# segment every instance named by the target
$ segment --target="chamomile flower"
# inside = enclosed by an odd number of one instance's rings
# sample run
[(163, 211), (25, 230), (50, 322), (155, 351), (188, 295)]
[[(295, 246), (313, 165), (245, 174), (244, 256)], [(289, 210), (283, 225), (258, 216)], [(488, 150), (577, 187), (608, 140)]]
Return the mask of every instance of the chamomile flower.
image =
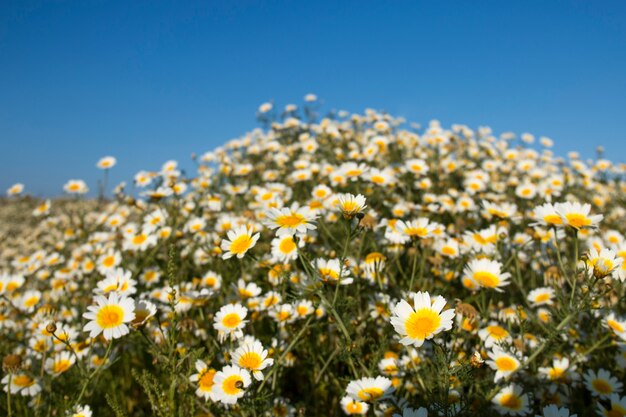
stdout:
[(216, 401), (216, 396), (214, 390), (215, 381), (214, 380), (217, 370), (210, 368), (204, 361), (197, 359), (195, 365), (197, 372), (189, 377), (190, 382), (196, 382), (198, 386), (196, 390), (196, 395), (207, 400), (211, 399), (212, 401)]
[(135, 305), (134, 300), (123, 295), (119, 295), (115, 292), (110, 292), (108, 298), (100, 295), (95, 297), (94, 301), (96, 305), (89, 306), (87, 312), (82, 315), (89, 321), (82, 330), (90, 332), (90, 337), (93, 338), (102, 333), (105, 339), (108, 340), (119, 338), (129, 333), (128, 323), (132, 322), (135, 318)]
[(228, 239), (224, 239), (221, 244), (221, 249), (225, 252), (222, 256), (223, 259), (228, 259), (235, 256), (240, 259), (244, 257), (247, 251), (254, 247), (260, 235), (259, 233), (253, 234), (252, 228), (245, 226), (239, 226), (238, 228), (229, 231), (227, 234)]
[(555, 297), (555, 293), (553, 289), (549, 287), (540, 287), (542, 288), (537, 288), (533, 290), (528, 293), (527, 299), (533, 307), (544, 305), (552, 305), (554, 297)]
[(250, 373), (246, 370), (235, 366), (225, 366), (222, 370), (216, 373), (213, 380), (215, 385), (213, 389), (215, 400), (225, 404), (236, 404), (239, 398), (243, 397), (245, 390), (251, 383)]
[(341, 399), (340, 403), (343, 410), (345, 414), (350, 415), (365, 415), (369, 409), (369, 404), (365, 403), (367, 402), (357, 400), (349, 396), (346, 396)]
[(396, 227), (399, 233), (404, 237), (406, 242), (407, 240), (414, 239), (430, 237), (435, 229), (435, 225), (430, 223), (429, 219), (421, 217), (415, 220), (407, 221), (399, 221), (396, 223)]
[(508, 376), (517, 370), (522, 365), (519, 359), (516, 355), (506, 352), (498, 347), (494, 347), (492, 351), (488, 352), (489, 359), (485, 362), (496, 372), (494, 380), (496, 382)]
[(57, 376), (69, 370), (75, 362), (75, 358), (73, 354), (68, 351), (63, 351), (58, 353), (53, 357), (46, 359), (45, 366), (47, 372), (55, 376)]
[(450, 330), (452, 327), (455, 314), (453, 309), (442, 311), (446, 304), (446, 300), (442, 296), (437, 296), (432, 301), (428, 292), (419, 292), (413, 296), (413, 306), (404, 300), (400, 301), (394, 308), (393, 315), (391, 319), (391, 323), (396, 331), (402, 338), (400, 342), (405, 345), (413, 345), (417, 347), (421, 346), (425, 340), (431, 339), (440, 332)]
[(271, 208), (265, 212), (265, 225), (271, 229), (276, 229), (277, 236), (287, 234), (292, 235), (296, 233), (305, 234), (310, 230), (315, 230), (316, 226), (312, 223), (316, 216), (310, 209), (309, 207), (300, 207), (296, 202), (289, 208)]
[(527, 415), (530, 411), (528, 407), (528, 396), (524, 394), (521, 388), (514, 384), (512, 384), (499, 391), (497, 395), (492, 400), (493, 405), (494, 403), (496, 409), (500, 414), (517, 416), (518, 415)]
[(508, 280), (512, 276), (508, 273), (504, 273), (501, 271), (502, 265), (500, 262), (483, 258), (473, 260), (466, 266), (464, 271), (467, 278), (481, 287), (494, 289), (499, 292), (503, 292), (501, 288), (509, 284)]
[(109, 156), (108, 156), (101, 158), (96, 164), (98, 168), (103, 169), (109, 169), (113, 167), (116, 163), (117, 161), (115, 157)]
[(22, 372), (14, 374), (6, 374), (3, 378), (1, 382), (5, 385), (4, 390), (5, 392), (10, 391), (11, 394), (19, 394), (23, 396), (35, 396), (42, 390), (38, 380), (28, 374)]
[(223, 306), (222, 306), (215, 316), (213, 326), (218, 332), (220, 340), (224, 340), (228, 335), (233, 339), (237, 339), (243, 337), (243, 328), (247, 322), (245, 319), (247, 314), (247, 309), (239, 304), (228, 304)]
[(364, 211), (367, 207), (366, 202), (366, 198), (360, 194), (356, 195), (350, 194), (341, 194), (337, 197), (338, 199), (338, 208), (341, 212), (343, 217), (346, 219), (351, 219)]
[(66, 192), (70, 194), (83, 194), (88, 193), (89, 189), (86, 184), (83, 180), (69, 180), (63, 187)]
[(385, 377), (379, 376), (375, 378), (369, 377), (362, 378), (358, 380), (352, 381), (349, 383), (346, 389), (347, 394), (354, 400), (368, 402), (374, 402), (387, 397), (393, 392), (394, 388), (392, 387), (391, 380)]
[(313, 267), (318, 274), (320, 278), (324, 283), (346, 285), (353, 283), (353, 279), (349, 277), (349, 272), (348, 268), (342, 267), (338, 259), (333, 259), (327, 260), (319, 258), (312, 262)]
[(623, 259), (616, 254), (613, 250), (605, 248), (600, 250), (599, 253), (595, 248), (591, 248), (587, 256), (587, 262), (593, 270), (593, 275), (597, 278), (603, 278), (612, 274), (615, 270), (621, 266)]
[(594, 396), (607, 399), (613, 394), (620, 394), (623, 387), (623, 385), (616, 377), (612, 376), (610, 372), (604, 369), (599, 369), (597, 372), (590, 369), (584, 375), (583, 381), (586, 387), (591, 393)]
[(83, 406), (77, 406), (69, 415), (69, 417), (92, 417), (92, 411), (89, 405), (85, 405)]
[(603, 218), (603, 215), (589, 215), (591, 208), (590, 204), (584, 204), (567, 202), (557, 204), (555, 207), (556, 212), (560, 215), (564, 225), (569, 226), (577, 230), (583, 228), (596, 227)]
[(264, 349), (262, 345), (259, 341), (249, 342), (244, 341), (238, 349), (232, 354), (232, 364), (251, 372), (255, 379), (259, 381), (263, 380), (263, 373), (260, 371), (273, 364), (274, 360), (268, 357), (268, 351)]
[(544, 407), (541, 415), (536, 415), (536, 417), (577, 417), (577, 414), (570, 414), (569, 409), (564, 407), (560, 408), (552, 403), (551, 405)]

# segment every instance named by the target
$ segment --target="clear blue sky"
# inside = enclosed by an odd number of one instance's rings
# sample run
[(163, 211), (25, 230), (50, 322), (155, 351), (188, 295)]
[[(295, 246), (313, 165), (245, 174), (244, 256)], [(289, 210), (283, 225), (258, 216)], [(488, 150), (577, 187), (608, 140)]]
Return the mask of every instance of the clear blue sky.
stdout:
[(111, 181), (130, 180), (139, 169), (158, 169), (166, 159), (176, 159), (188, 167), (191, 152), (202, 153), (256, 126), (255, 113), (258, 104), (271, 99), (278, 105), (300, 103), (304, 94), (314, 92), (331, 108), (361, 111), (367, 107), (382, 109), (423, 124), (434, 117), (446, 124), (489, 125), (495, 130), (548, 136), (555, 140), (557, 153), (578, 150), (591, 157), (596, 146), (603, 143), (611, 160), (626, 160), (626, 1), (332, 1), (88, 1), (53, 1), (1, 0), (0, 11), (0, 192), (15, 182), (24, 182), (29, 192), (36, 195), (59, 195), (66, 179), (84, 178), (93, 190), (101, 173), (94, 167), (98, 158), (109, 154), (119, 158)]

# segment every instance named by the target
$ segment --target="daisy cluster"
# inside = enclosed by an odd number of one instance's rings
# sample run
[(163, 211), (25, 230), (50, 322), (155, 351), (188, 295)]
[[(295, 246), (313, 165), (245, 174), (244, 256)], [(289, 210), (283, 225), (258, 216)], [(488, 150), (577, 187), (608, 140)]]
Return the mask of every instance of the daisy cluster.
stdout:
[(434, 120), (424, 128), (372, 109), (360, 114), (329, 112), (325, 117), (315, 95), (307, 95), (303, 106), (289, 105), (281, 110), (266, 102), (257, 111), (261, 127), (212, 151), (192, 156), (198, 172), (191, 176), (170, 160), (159, 169), (138, 171), (131, 185), (119, 184), (109, 199), (104, 194), (109, 174), (118, 161), (109, 156), (96, 163), (103, 173), (98, 201), (86, 197), (90, 187), (80, 179), (69, 180), (62, 188), (73, 198), (41, 201), (28, 196), (24, 184), (12, 185), (0, 209), (0, 341), (3, 396), (0, 405), (2, 415), (140, 415), (325, 416), (332, 415), (421, 416), (626, 416), (625, 376), (626, 362), (626, 196), (625, 167), (603, 158), (585, 159), (576, 153), (555, 157), (551, 139), (456, 125), (446, 128)]

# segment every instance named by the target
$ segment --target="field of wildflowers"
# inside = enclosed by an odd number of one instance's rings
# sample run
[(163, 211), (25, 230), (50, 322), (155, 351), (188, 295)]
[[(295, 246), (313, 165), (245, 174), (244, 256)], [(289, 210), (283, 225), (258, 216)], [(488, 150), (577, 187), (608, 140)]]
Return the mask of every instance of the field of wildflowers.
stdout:
[[(69, 198), (43, 201), (29, 197), (20, 183), (10, 188), (0, 207), (0, 353), (2, 360), (0, 414), (10, 416), (396, 416), (625, 416), (626, 320), (626, 196), (625, 167), (598, 156), (594, 161), (573, 152), (563, 159), (551, 153), (552, 140), (508, 133), (496, 135), (488, 127), (444, 126), (433, 120), (425, 129), (372, 109), (361, 114), (331, 113), (323, 117), (315, 96), (307, 96), (303, 106), (288, 105), (281, 111), (268, 102), (258, 108), (259, 128), (208, 153), (193, 156), (197, 174), (184, 173), (175, 161), (167, 161), (159, 171), (139, 171), (131, 184), (121, 184), (97, 200), (84, 197), (90, 185), (74, 179), (64, 185)], [(108, 156), (97, 162), (105, 177), (117, 160)]]

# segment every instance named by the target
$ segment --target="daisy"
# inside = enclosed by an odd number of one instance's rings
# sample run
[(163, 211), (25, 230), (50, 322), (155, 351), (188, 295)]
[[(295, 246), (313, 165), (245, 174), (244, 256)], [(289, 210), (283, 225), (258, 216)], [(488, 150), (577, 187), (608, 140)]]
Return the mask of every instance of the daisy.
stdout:
[(614, 312), (610, 312), (607, 316), (605, 320), (603, 321), (603, 325), (609, 328), (615, 332), (621, 339), (626, 340), (626, 319), (620, 318), (617, 317)]
[(576, 365), (570, 365), (570, 362), (568, 358), (554, 358), (553, 362), (551, 367), (539, 367), (538, 371), (552, 381), (566, 381), (569, 377), (574, 375), (579, 376), (571, 372), (576, 369)]
[[(23, 396), (34, 396), (38, 394), (41, 390), (41, 386), (38, 381), (34, 378), (24, 373), (19, 373), (15, 374), (9, 374), (5, 375), (1, 382), (5, 385), (4, 391), (10, 391), (11, 394), (15, 394), (19, 393)], [(10, 381), (10, 387), (9, 384), (9, 379)]]
[(423, 175), (427, 173), (429, 169), (428, 165), (424, 160), (420, 159), (410, 159), (405, 161), (404, 165), (407, 170), (416, 175)]
[(542, 288), (537, 288), (529, 292), (527, 298), (530, 303), (533, 307), (544, 305), (552, 305), (554, 297), (555, 297), (555, 293), (553, 289), (548, 287), (540, 287)]
[(497, 411), (501, 414), (507, 414), (515, 416), (518, 415), (527, 415), (530, 411), (528, 407), (528, 396), (524, 394), (521, 388), (514, 384), (512, 384), (499, 391), (499, 393), (492, 399), (492, 403), (494, 404)]
[(612, 394), (609, 399), (611, 408), (607, 409), (600, 403), (597, 404), (597, 410), (600, 415), (606, 417), (622, 417), (626, 416), (626, 396), (620, 398), (620, 396), (616, 394)]
[(556, 212), (560, 215), (564, 225), (567, 225), (577, 230), (586, 227), (597, 227), (598, 223), (603, 219), (603, 215), (596, 215), (590, 216), (589, 213), (591, 208), (590, 204), (584, 204), (567, 202), (565, 203), (558, 203), (555, 207)]
[(568, 408), (562, 407), (564, 408), (560, 408), (556, 405), (552, 404), (551, 405), (544, 407), (542, 411), (542, 415), (536, 415), (536, 417), (577, 417), (577, 414), (571, 414)]
[(89, 191), (89, 190), (86, 184), (83, 180), (69, 180), (63, 187), (66, 192), (72, 194), (83, 194)]
[(366, 202), (366, 198), (361, 194), (355, 195), (347, 193), (349, 194), (342, 194), (338, 195), (338, 207), (342, 214), (345, 219), (351, 219), (360, 214), (367, 208)]
[(379, 376), (375, 378), (366, 377), (349, 383), (346, 389), (347, 394), (353, 399), (358, 401), (373, 402), (385, 398), (391, 394), (394, 389), (392, 386), (391, 380), (385, 377)]
[(435, 225), (429, 223), (429, 219), (421, 217), (418, 219), (406, 222), (402, 221), (397, 221), (396, 226), (395, 226), (399, 233), (405, 237), (405, 242), (411, 239), (424, 238), (431, 236), (433, 231), (435, 230)]
[(610, 374), (610, 372), (604, 369), (599, 369), (597, 372), (590, 369), (585, 373), (583, 378), (586, 388), (590, 391), (592, 395), (604, 399), (608, 399), (613, 394), (620, 394), (622, 389), (623, 385), (618, 379)]
[(45, 366), (47, 372), (55, 376), (57, 376), (69, 370), (71, 366), (75, 363), (75, 358), (70, 352), (66, 351), (59, 352), (54, 357), (46, 359)]
[(510, 273), (501, 273), (502, 264), (500, 262), (487, 259), (476, 259), (471, 261), (465, 268), (464, 272), (466, 277), (481, 287), (490, 288), (494, 289), (499, 292), (503, 292), (501, 288), (509, 284)]
[(97, 167), (101, 169), (109, 169), (115, 166), (116, 162), (117, 162), (115, 157), (109, 156), (108, 156), (101, 158), (97, 163)]
[(292, 235), (296, 233), (305, 234), (310, 230), (315, 230), (316, 226), (311, 222), (317, 217), (307, 206), (301, 207), (295, 202), (290, 208), (271, 208), (265, 212), (265, 225), (271, 229), (277, 229), (276, 231), (277, 235), (289, 234)]
[(6, 191), (7, 196), (9, 196), (18, 195), (22, 193), (24, 189), (24, 185), (20, 183), (17, 183), (13, 185)]
[(496, 322), (492, 322), (485, 328), (479, 330), (478, 334), (481, 339), (484, 343), (485, 347), (490, 348), (497, 344), (506, 343), (511, 343), (512, 339), (508, 331)]
[(394, 308), (393, 315), (391, 322), (396, 332), (404, 337), (399, 341), (405, 345), (412, 345), (419, 347), (423, 344), (425, 340), (433, 338), (437, 334), (445, 330), (451, 330), (455, 313), (453, 309), (442, 311), (446, 304), (446, 300), (440, 296), (435, 297), (432, 301), (428, 292), (419, 292), (413, 296), (413, 307), (403, 299)]
[(50, 200), (46, 200), (45, 202), (39, 205), (33, 210), (32, 214), (35, 216), (44, 216), (48, 214), (49, 214), (50, 209), (51, 205), (51, 201)]
[(89, 311), (82, 316), (90, 321), (84, 326), (83, 331), (89, 331), (91, 339), (103, 333), (105, 339), (108, 340), (119, 338), (129, 333), (129, 329), (126, 323), (132, 322), (135, 318), (135, 305), (134, 300), (123, 295), (119, 295), (115, 292), (110, 292), (108, 299), (100, 295), (94, 298), (96, 305), (87, 307)]
[(591, 248), (587, 256), (587, 262), (593, 269), (593, 273), (596, 278), (603, 278), (613, 273), (613, 271), (621, 266), (623, 259), (617, 255), (615, 251), (605, 248), (599, 251), (594, 248)]
[(557, 212), (555, 206), (549, 203), (544, 204), (534, 208), (534, 219), (537, 221), (534, 223), (530, 226), (538, 225), (549, 226), (561, 226), (563, 222), (561, 215)]
[(340, 261), (336, 259), (327, 260), (319, 258), (312, 262), (312, 265), (319, 275), (320, 279), (325, 283), (334, 284), (347, 285), (353, 283), (353, 278), (349, 278), (349, 271), (341, 266)]
[(198, 386), (196, 390), (196, 396), (205, 398), (205, 401), (211, 399), (212, 401), (216, 401), (216, 396), (213, 389), (215, 384), (214, 380), (217, 370), (210, 368), (204, 361), (197, 359), (195, 365), (197, 372), (189, 377), (189, 381), (193, 382), (197, 382)]
[(521, 365), (521, 363), (517, 356), (506, 352), (500, 348), (496, 346), (488, 354), (489, 358), (486, 362), (492, 369), (496, 371), (494, 381), (497, 382), (501, 379), (508, 377), (512, 373), (516, 371)]
[(354, 399), (349, 396), (346, 396), (342, 398), (340, 403), (343, 410), (347, 415), (366, 415), (369, 408), (369, 406), (367, 403), (362, 401), (358, 401)]
[(253, 342), (245, 342), (232, 354), (232, 364), (238, 366), (251, 372), (255, 379), (259, 381), (263, 380), (263, 373), (260, 371), (273, 364), (274, 360), (270, 358), (267, 358), (269, 352), (263, 348), (262, 344), (258, 341)]
[(213, 380), (215, 385), (213, 393), (214, 391), (215, 400), (227, 404), (236, 404), (238, 399), (242, 397), (245, 393), (244, 389), (250, 385), (251, 381), (250, 374), (248, 371), (235, 366), (225, 366), (222, 370), (216, 373)]
[(86, 405), (82, 406), (77, 406), (73, 412), (68, 416), (70, 417), (92, 417), (92, 411), (89, 405)]
[(288, 262), (297, 259), (298, 255), (298, 247), (304, 247), (304, 239), (299, 239), (298, 245), (292, 235), (284, 235), (280, 235), (273, 239), (271, 243), (272, 245), (272, 258), (279, 262), (287, 263)]
[(228, 239), (224, 239), (221, 243), (221, 249), (225, 252), (222, 256), (223, 259), (228, 259), (236, 255), (239, 259), (243, 258), (247, 251), (256, 245), (256, 243), (260, 235), (259, 232), (253, 235), (253, 231), (252, 227), (244, 226), (240, 226), (232, 230), (228, 231), (227, 235)]
[(222, 306), (215, 316), (213, 326), (218, 332), (219, 339), (223, 341), (228, 335), (233, 339), (237, 339), (243, 337), (243, 328), (247, 322), (245, 319), (248, 310), (239, 304), (226, 304), (228, 305)]
[(136, 327), (143, 325), (145, 323), (152, 317), (156, 314), (156, 306), (152, 303), (145, 300), (141, 300), (136, 303), (135, 312), (135, 318), (132, 322), (132, 325)]

